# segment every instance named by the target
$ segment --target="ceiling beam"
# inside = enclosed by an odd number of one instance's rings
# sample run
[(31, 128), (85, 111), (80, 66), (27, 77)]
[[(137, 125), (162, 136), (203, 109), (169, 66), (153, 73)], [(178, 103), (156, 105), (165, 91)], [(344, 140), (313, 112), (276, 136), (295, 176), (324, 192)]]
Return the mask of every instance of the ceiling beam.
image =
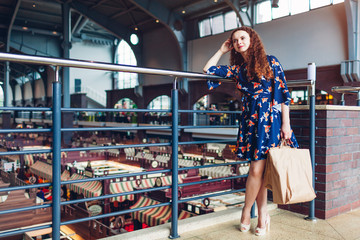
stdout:
[(240, 7), (239, 2), (238, 0), (224, 0), (233, 10), (236, 14), (237, 18), (238, 18), (242, 26), (244, 25), (244, 22), (239, 12), (240, 11)]
[(166, 24), (171, 27), (173, 23), (175, 20), (179, 20), (183, 22), (182, 16), (172, 11), (158, 1), (144, 0), (128, 0), (131, 2), (136, 5), (143, 10), (156, 19), (159, 19), (162, 23)]
[(125, 10), (126, 11), (121, 11), (109, 17), (112, 19), (114, 19), (130, 12), (136, 9), (138, 7), (134, 6), (132, 7), (131, 7)]
[(99, 1), (89, 8), (92, 9), (93, 9), (108, 1), (110, 0), (101, 0)]
[(110, 18), (99, 13), (95, 10), (91, 9), (77, 1), (74, 1), (70, 3), (71, 8), (72, 8), (77, 11), (81, 14), (87, 17), (106, 29), (111, 32), (118, 36), (120, 38), (126, 39), (128, 42), (130, 35), (135, 32), (133, 30), (126, 27), (117, 22), (115, 22), (111, 19)]
[(190, 8), (190, 7), (195, 5), (199, 3), (200, 2), (205, 1), (203, 0), (195, 0), (191, 1), (189, 4), (185, 4), (181, 6), (174, 9), (173, 10), (173, 11), (178, 12), (179, 12), (185, 9)]
[(185, 20), (191, 20), (214, 14), (227, 10), (231, 9), (227, 3), (222, 2), (217, 5), (212, 6), (201, 10), (194, 13), (185, 17)]
[[(135, 26), (136, 24), (136, 22), (134, 17), (131, 11), (127, 12), (127, 13), (131, 21)], [(126, 3), (122, 0), (120, 0), (121, 3), (125, 9), (129, 9)]]

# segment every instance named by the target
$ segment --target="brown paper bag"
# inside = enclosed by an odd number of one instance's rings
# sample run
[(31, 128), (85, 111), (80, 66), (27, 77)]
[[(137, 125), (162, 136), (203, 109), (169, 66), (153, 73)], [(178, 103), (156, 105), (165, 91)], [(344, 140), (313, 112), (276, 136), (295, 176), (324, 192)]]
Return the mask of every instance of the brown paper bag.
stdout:
[(276, 147), (269, 150), (264, 177), (264, 183), (266, 188), (270, 189), (273, 193), (273, 202), (279, 204), (289, 204), (312, 201), (316, 196), (312, 184), (312, 169), (309, 149), (299, 149), (286, 146), (283, 141), (279, 147)]

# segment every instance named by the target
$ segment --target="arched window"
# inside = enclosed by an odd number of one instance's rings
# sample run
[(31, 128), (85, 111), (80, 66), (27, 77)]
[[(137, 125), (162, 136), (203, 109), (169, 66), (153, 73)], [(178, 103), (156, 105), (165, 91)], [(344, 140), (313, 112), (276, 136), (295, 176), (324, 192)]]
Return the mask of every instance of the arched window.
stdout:
[(150, 102), (148, 106), (148, 109), (170, 109), (171, 99), (166, 95), (162, 95), (157, 97)]
[(137, 109), (137, 107), (134, 101), (129, 98), (124, 98), (120, 99), (115, 105), (114, 108), (119, 109)]
[[(113, 115), (114, 119), (112, 119), (116, 122), (127, 123), (137, 123), (137, 113), (135, 112), (115, 112)], [(129, 98), (124, 98), (122, 99), (121, 99), (115, 104), (114, 108), (117, 109), (136, 109), (138, 108), (134, 101)]]
[[(121, 40), (117, 48), (115, 62), (118, 64), (137, 66), (137, 62), (134, 54), (131, 48), (127, 42), (123, 40)], [(116, 88), (118, 89), (122, 89), (133, 88), (138, 85), (138, 74), (134, 73), (131, 73), (119, 72), (115, 75), (116, 77)]]

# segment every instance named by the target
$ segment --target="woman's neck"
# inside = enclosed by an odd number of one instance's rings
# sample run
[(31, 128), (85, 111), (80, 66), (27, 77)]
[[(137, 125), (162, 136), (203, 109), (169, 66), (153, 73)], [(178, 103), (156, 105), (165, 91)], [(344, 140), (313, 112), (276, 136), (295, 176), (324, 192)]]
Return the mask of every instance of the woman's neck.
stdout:
[(244, 64), (245, 62), (247, 65), (248, 61), (248, 57), (247, 50), (246, 52), (242, 52), (240, 53), (242, 56), (244, 60)]

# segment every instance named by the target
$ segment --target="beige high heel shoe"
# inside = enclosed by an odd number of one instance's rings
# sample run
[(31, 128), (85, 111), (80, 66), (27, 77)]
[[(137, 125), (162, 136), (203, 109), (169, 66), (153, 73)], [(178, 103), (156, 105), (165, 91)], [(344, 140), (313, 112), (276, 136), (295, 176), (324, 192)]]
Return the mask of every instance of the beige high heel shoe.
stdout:
[(257, 227), (255, 231), (255, 235), (257, 236), (261, 236), (265, 235), (267, 231), (270, 231), (270, 217), (268, 214), (267, 217), (265, 221), (265, 226), (266, 227), (262, 228)]

